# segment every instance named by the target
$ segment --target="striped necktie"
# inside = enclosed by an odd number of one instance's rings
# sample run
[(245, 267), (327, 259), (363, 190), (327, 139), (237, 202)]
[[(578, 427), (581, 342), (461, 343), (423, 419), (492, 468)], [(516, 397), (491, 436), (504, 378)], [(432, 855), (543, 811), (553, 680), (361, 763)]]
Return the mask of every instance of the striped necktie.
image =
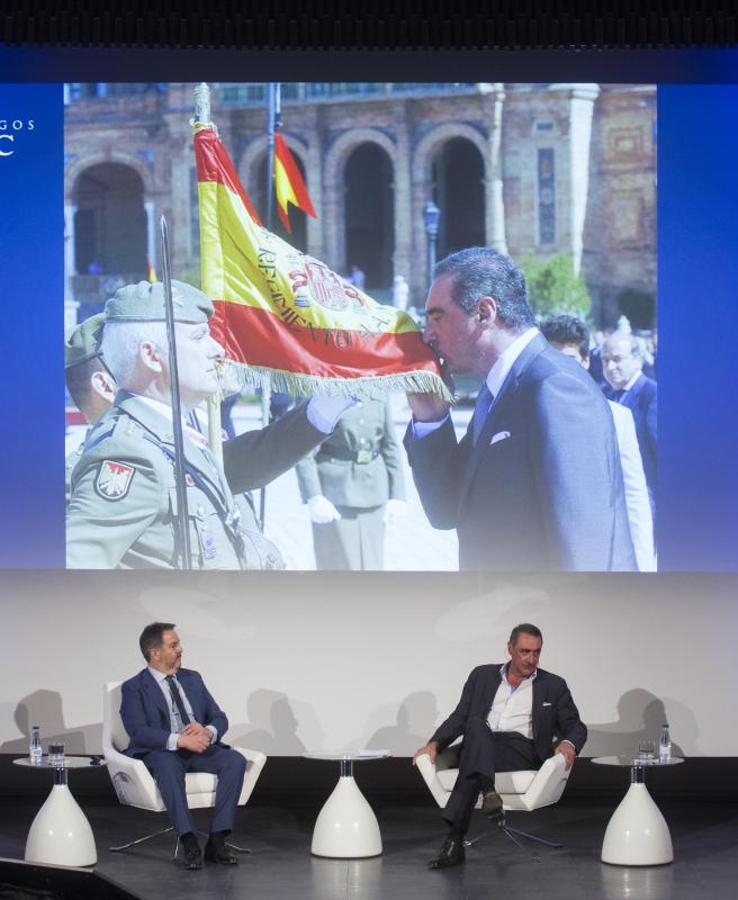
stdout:
[(485, 381), (481, 387), (475, 402), (475, 406), (473, 420), (473, 438), (474, 444), (476, 444), (482, 431), (494, 399)]

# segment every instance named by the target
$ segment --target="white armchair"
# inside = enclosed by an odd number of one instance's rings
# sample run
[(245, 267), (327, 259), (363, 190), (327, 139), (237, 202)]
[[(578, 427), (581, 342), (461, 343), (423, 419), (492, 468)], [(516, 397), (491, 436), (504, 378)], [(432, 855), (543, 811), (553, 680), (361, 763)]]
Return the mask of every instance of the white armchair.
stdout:
[[(566, 770), (564, 756), (556, 754), (544, 762), (540, 769), (495, 773), (495, 789), (501, 796), (504, 811), (518, 810), (529, 811), (555, 804), (563, 794), (571, 769)], [(419, 757), (416, 764), (419, 771), (439, 807), (445, 808), (458, 776), (458, 744), (437, 754), (435, 764), (426, 753)], [(547, 840), (509, 827), (502, 816), (500, 827), (514, 843), (519, 843), (513, 835), (520, 835), (550, 846), (560, 847), (559, 843)], [(481, 796), (475, 807), (481, 808)]]
[[(142, 759), (135, 759), (121, 752), (129, 743), (129, 738), (120, 716), (121, 682), (109, 682), (104, 685), (102, 747), (109, 774), (118, 799), (121, 804), (155, 812), (165, 812), (165, 807), (154, 779)], [(185, 787), (189, 809), (214, 807), (217, 782), (217, 776), (209, 773), (187, 773), (185, 777)], [(233, 747), (247, 759), (247, 768), (238, 802), (239, 807), (246, 804), (268, 758), (263, 752)], [(126, 849), (174, 829), (170, 826), (143, 837), (109, 849), (117, 851)]]

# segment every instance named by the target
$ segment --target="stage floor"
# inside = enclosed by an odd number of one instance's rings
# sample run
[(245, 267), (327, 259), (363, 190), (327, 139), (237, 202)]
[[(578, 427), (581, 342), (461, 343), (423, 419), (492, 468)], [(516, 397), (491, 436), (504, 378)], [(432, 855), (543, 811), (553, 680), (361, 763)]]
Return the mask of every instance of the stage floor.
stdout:
[[(165, 826), (164, 817), (112, 805), (83, 804), (96, 836), (99, 858), (98, 871), (147, 900), (236, 899), (394, 900), (511, 897), (519, 900), (669, 900), (734, 900), (738, 878), (738, 806), (711, 802), (659, 802), (672, 831), (675, 853), (674, 865), (644, 868), (613, 867), (599, 862), (599, 851), (607, 820), (617, 800), (599, 804), (577, 799), (531, 814), (509, 813), (509, 824), (564, 843), (562, 850), (531, 846), (538, 859), (523, 853), (476, 812), (470, 835), (485, 833), (484, 839), (468, 850), (466, 865), (442, 872), (427, 871), (426, 866), (446, 834), (438, 810), (430, 805), (375, 805), (384, 841), (384, 855), (373, 859), (348, 861), (314, 858), (309, 851), (312, 828), (317, 810), (251, 805), (239, 811), (234, 841), (253, 849), (238, 867), (207, 866), (199, 872), (188, 872), (170, 861), (174, 843), (167, 835), (122, 855), (108, 852), (107, 847)], [(0, 856), (23, 857), (26, 832), (40, 803), (3, 799), (0, 808)], [(205, 828), (210, 812), (204, 811), (196, 816)]]

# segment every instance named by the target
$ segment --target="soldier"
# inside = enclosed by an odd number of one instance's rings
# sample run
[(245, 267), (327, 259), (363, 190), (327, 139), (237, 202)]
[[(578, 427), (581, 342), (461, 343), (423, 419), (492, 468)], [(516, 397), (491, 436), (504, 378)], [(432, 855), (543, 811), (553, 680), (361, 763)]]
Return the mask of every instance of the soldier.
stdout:
[[(174, 449), (163, 284), (142, 282), (119, 289), (106, 305), (102, 353), (120, 388), (112, 408), (93, 428), (72, 477), (72, 495), (67, 518), (67, 561), (69, 568), (181, 568), (182, 550), (177, 543), (177, 495), (174, 470)], [(224, 468), (218, 464), (199, 433), (183, 423), (189, 526), (193, 569), (282, 568), (280, 552), (254, 527), (243, 527), (232, 494), (261, 487), (283, 472), (326, 437), (350, 401), (316, 396), (272, 426), (242, 435), (224, 444)], [(176, 327), (180, 398), (184, 415), (217, 389), (222, 349), (210, 336), (208, 321), (214, 308), (203, 292), (176, 280), (172, 284)]]
[(385, 523), (390, 516), (402, 515), (405, 510), (402, 462), (392, 420), (389, 402), (385, 399), (364, 399), (344, 414), (333, 434), (319, 447), (298, 463), (296, 469), (302, 500), (308, 504), (311, 517), (317, 568), (321, 570), (383, 570)]
[[(100, 352), (100, 343), (104, 321), (104, 312), (88, 318), (76, 327), (65, 344), (65, 380), (70, 396), (84, 417), (89, 426), (93, 426), (112, 405), (116, 390), (115, 381), (105, 365)], [(65, 484), (66, 502), (69, 502), (71, 490), (71, 474), (82, 454), (84, 447), (84, 440), (77, 449), (68, 454), (65, 461)]]

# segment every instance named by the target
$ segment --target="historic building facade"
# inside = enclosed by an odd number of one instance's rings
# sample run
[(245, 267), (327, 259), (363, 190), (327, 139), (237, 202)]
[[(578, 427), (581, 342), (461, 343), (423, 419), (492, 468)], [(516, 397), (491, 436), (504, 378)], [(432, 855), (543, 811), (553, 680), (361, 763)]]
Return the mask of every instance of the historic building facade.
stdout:
[[(282, 85), (282, 132), (304, 174), (319, 219), (292, 210), (292, 242), (345, 274), (353, 265), (365, 271), (368, 292), (388, 302), (394, 277), (401, 274), (409, 283), (411, 304), (422, 305), (428, 282), (428, 240), (422, 211), (430, 200), (441, 210), (436, 255), (480, 243), (497, 248), (518, 259), (569, 253), (591, 292), (593, 322), (611, 326), (633, 296), (652, 306), (656, 291), (656, 91), (653, 85), (555, 84), (484, 84), (304, 83)], [(119, 282), (145, 277), (147, 264), (158, 265), (158, 218), (164, 212), (171, 226), (174, 275), (196, 280), (199, 264), (196, 187), (190, 123), (193, 84), (73, 84), (67, 86), (65, 196), (67, 301), (100, 305)], [(264, 84), (220, 84), (212, 86), (212, 117), (254, 203), (263, 214), (266, 206), (266, 121)]]

